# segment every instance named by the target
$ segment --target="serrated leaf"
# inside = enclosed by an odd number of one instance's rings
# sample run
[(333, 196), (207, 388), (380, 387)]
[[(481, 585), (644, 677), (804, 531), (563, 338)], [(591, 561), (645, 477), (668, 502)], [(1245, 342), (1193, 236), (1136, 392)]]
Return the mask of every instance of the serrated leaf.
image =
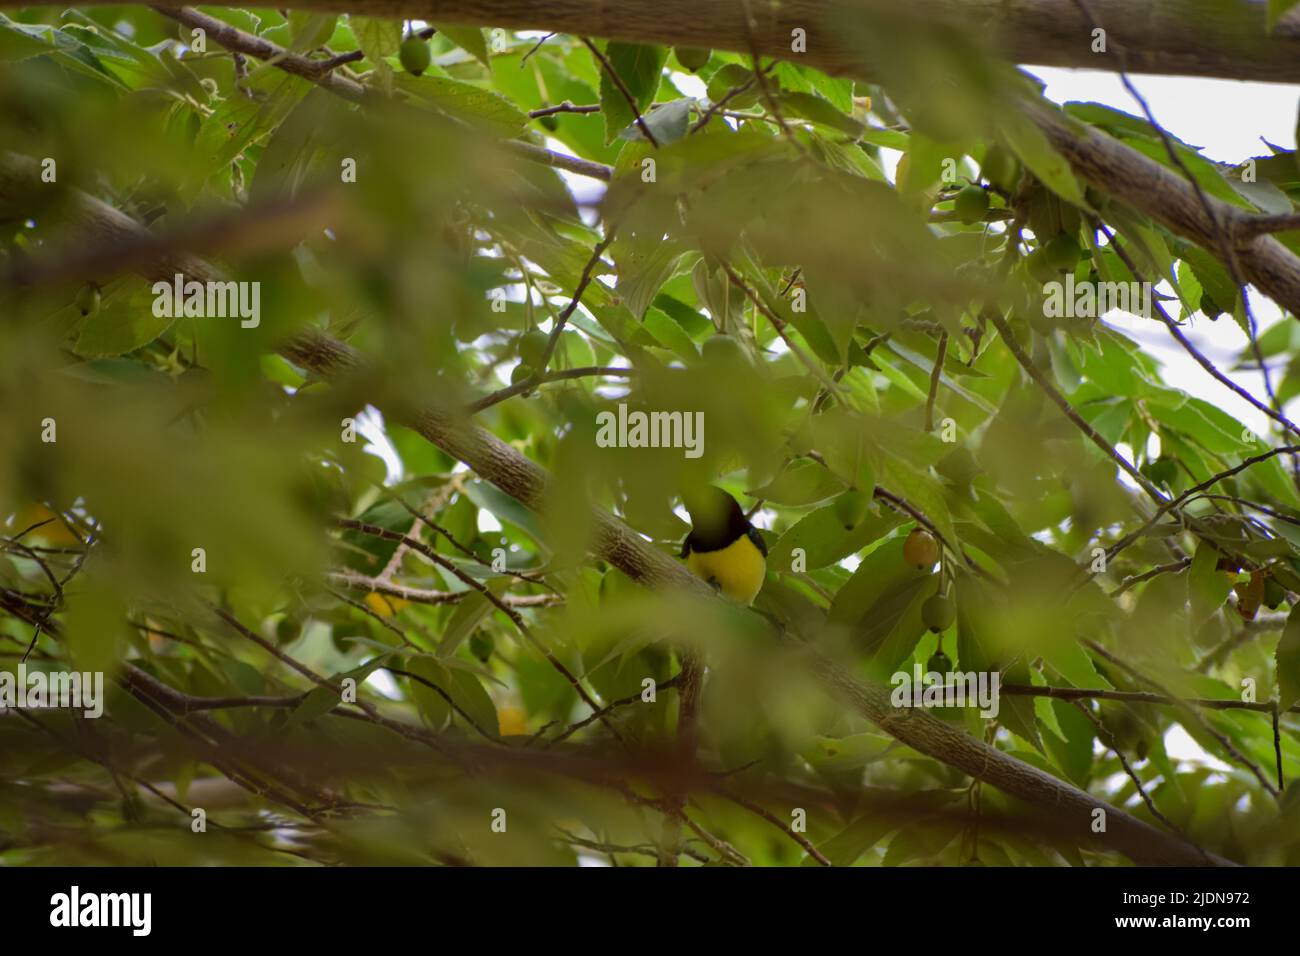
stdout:
[(402, 24), (397, 20), (352, 15), (349, 20), (353, 33), (360, 48), (373, 65), (377, 65), (386, 57), (398, 55), (402, 38)]
[(428, 74), (418, 77), (403, 73), (395, 77), (395, 85), (400, 89), (419, 97), (439, 110), (461, 121), (477, 126), (503, 138), (512, 138), (521, 134), (528, 122), (526, 115), (508, 99), (500, 94), (473, 84)]
[(1086, 205), (1082, 189), (1067, 160), (1051, 146), (1045, 135), (1028, 117), (1016, 110), (1004, 110), (1000, 115), (999, 129), (1011, 150), (1031, 172), (1054, 192), (1067, 201), (1080, 206)]

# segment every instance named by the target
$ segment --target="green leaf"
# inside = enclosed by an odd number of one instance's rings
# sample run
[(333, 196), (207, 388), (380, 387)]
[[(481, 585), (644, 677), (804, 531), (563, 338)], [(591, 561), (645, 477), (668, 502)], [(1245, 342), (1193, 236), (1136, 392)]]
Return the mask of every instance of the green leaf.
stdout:
[(664, 283), (671, 277), (682, 254), (681, 246), (656, 236), (649, 239), (626, 238), (621, 233), (609, 249), (618, 272), (617, 293), (634, 317), (640, 320)]
[(338, 18), (337, 14), (312, 13), (303, 11), (290, 11), (289, 20), (291, 35), (293, 39), (290, 49), (294, 52), (301, 53), (312, 50), (327, 43), (333, 35)]
[(485, 66), (490, 66), (485, 31), (480, 27), (432, 23), (436, 30), (453, 43), (470, 54)]
[[(14, 62), (60, 50), (59, 37), (64, 36), (52, 27), (44, 25), (38, 26), (15, 23), (4, 15), (0, 15), (0, 62)], [(75, 45), (67, 37), (69, 46)]]
[(1193, 632), (1226, 602), (1231, 586), (1230, 578), (1216, 569), (1220, 551), (1208, 542), (1202, 541), (1198, 546), (1188, 573), (1187, 585), (1192, 614), (1190, 622)]
[(1285, 711), (1300, 701), (1300, 609), (1293, 609), (1289, 615), (1281, 638), (1277, 646), (1275, 657), (1279, 695), (1279, 708)]
[[(1045, 753), (1038, 727), (1033, 697), (1007, 694), (1000, 694), (999, 721), (1009, 730), (1041, 752)], [(1028, 686), (1032, 682), (1030, 671), (1027, 662), (1021, 661), (1003, 671), (1002, 682)]]
[(855, 136), (864, 130), (864, 124), (838, 109), (826, 100), (814, 94), (794, 91), (781, 94), (781, 103), (788, 115), (798, 116), (824, 126)]
[[(136, 350), (152, 342), (173, 324), (175, 318), (155, 316), (153, 310), (154, 297), (150, 286), (137, 280), (119, 280), (102, 290), (100, 309), (80, 322), (73, 350), (81, 357), (104, 357), (119, 356)], [(76, 306), (70, 306), (59, 314), (75, 317)], [(218, 319), (196, 321), (223, 321)]]
[(487, 691), (478, 677), (466, 670), (454, 668), (450, 673), (450, 683), (448, 689), (453, 700), (476, 724), (490, 735), (499, 736), (500, 732), (496, 707)]
[(358, 16), (349, 16), (349, 22), (358, 45), (374, 68), (373, 81), (386, 93), (391, 91), (394, 74), (392, 67), (386, 59), (397, 55), (402, 39), (402, 29), (400, 21)]
[(459, 602), (445, 628), (439, 646), (439, 654), (444, 657), (452, 655), (491, 612), (494, 606), (481, 591), (472, 590)]
[(466, 82), (428, 74), (417, 77), (402, 72), (394, 81), (397, 87), (422, 99), (439, 110), (455, 118), (479, 127), (502, 138), (512, 138), (521, 134), (528, 122), (528, 118), (515, 104), (500, 94)]
[(441, 730), (451, 717), (452, 710), (447, 698), (452, 696), (449, 690), (452, 680), (451, 671), (430, 657), (421, 656), (407, 658), (404, 669), (433, 685), (432, 688), (417, 680), (409, 680), (410, 693), (421, 716), (432, 729)]
[(544, 540), (535, 514), (516, 499), (487, 482), (476, 481), (465, 485), (465, 494), (479, 507), (490, 512), (504, 523), (507, 522), (518, 527), (540, 544)]
[(1267, 11), (1267, 23), (1270, 30), (1274, 28), (1280, 19), (1284, 16), (1300, 2), (1300, 0), (1268, 0)]
[(352, 15), (348, 18), (354, 35), (360, 48), (373, 65), (377, 66), (387, 57), (397, 55), (402, 41), (402, 30), (401, 21)]
[(878, 540), (903, 522), (903, 517), (891, 509), (882, 509), (875, 515), (869, 514), (855, 529), (845, 529), (833, 505), (827, 505), (804, 516), (784, 533), (770, 549), (768, 560), (769, 567), (781, 570), (790, 569), (794, 548), (803, 549), (807, 570), (812, 571), (832, 564)]
[(787, 466), (777, 477), (767, 484), (750, 492), (751, 497), (792, 506), (807, 505), (822, 501), (844, 490), (844, 484), (820, 464), (809, 459), (800, 459)]
[(608, 71), (601, 67), (600, 102), (606, 125), (605, 143), (610, 143), (621, 132), (635, 122), (637, 112), (643, 115), (657, 93), (663, 69), (667, 59), (667, 49), (662, 47), (613, 41), (604, 50), (605, 57), (635, 103), (636, 113), (628, 101), (628, 97), (610, 77)]
[(1011, 150), (1029, 170), (1055, 193), (1070, 203), (1081, 206), (1086, 205), (1083, 192), (1067, 160), (1053, 148), (1043, 132), (1025, 114), (1013, 109), (1006, 109), (999, 114), (1000, 120), (999, 129)]
[(889, 540), (864, 557), (850, 579), (840, 588), (832, 602), (829, 613), (829, 621), (849, 625), (857, 625), (869, 616), (871, 609), (891, 596), (916, 585), (927, 576), (905, 561), (903, 556), (904, 538), (900, 536)]
[[(688, 128), (691, 107), (694, 101), (690, 98), (682, 98), (658, 106), (643, 116), (643, 121), (659, 146), (671, 144), (685, 136)], [(638, 123), (633, 122), (619, 134), (620, 138), (635, 140), (646, 139)]]
[(760, 92), (757, 83), (753, 82), (754, 74), (752, 70), (738, 63), (730, 63), (723, 66), (710, 78), (707, 88), (708, 99), (713, 103), (720, 102), (734, 89), (750, 84), (744, 91), (733, 96), (727, 102), (728, 109), (743, 110), (757, 103)]

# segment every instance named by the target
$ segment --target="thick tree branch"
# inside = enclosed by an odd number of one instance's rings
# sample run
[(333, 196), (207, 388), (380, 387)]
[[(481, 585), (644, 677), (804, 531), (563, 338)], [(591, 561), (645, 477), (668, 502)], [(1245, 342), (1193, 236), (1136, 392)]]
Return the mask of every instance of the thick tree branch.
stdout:
[[(806, 62), (835, 73), (853, 69), (858, 58), (837, 25), (864, 12), (898, 10), (897, 0), (782, 0), (781, 4), (753, 3), (753, 31), (749, 31), (744, 3), (685, 0), (624, 0), (616, 4), (598, 0), (468, 0), (287, 0), (278, 7), (461, 24), (536, 30), (678, 46), (710, 47), (748, 53), (753, 45), (761, 55), (790, 57), (792, 29), (807, 31)], [(1271, 34), (1267, 28), (1265, 2), (1207, 3), (1202, 0), (1093, 0), (1092, 8), (1115, 40), (1130, 50), (1126, 66), (1130, 72), (1200, 76), (1285, 83), (1300, 82), (1300, 24), (1294, 16), (1284, 19)], [(907, 0), (906, 11), (925, 22), (959, 28), (1008, 60), (1023, 64), (1116, 70), (1113, 52), (1093, 53), (1089, 22), (1071, 0)], [(0, 8), (55, 4), (54, 0), (0, 0)], [(83, 0), (82, 5), (113, 3), (117, 0)]]

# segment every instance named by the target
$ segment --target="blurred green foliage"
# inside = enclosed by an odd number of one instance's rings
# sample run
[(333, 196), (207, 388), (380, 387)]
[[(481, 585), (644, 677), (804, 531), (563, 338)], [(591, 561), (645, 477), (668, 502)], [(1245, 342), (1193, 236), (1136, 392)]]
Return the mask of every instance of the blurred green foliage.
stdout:
[[(756, 609), (883, 681), (943, 653), (961, 670), (996, 670), (1011, 684), (1126, 691), (1152, 689), (1086, 646), (1095, 641), (1177, 696), (1238, 699), (1248, 679), (1259, 702), (1300, 700), (1300, 639), (1284, 619), (1300, 587), (1300, 500), (1286, 455), (1260, 461), (1162, 517), (1100, 569), (1096, 557), (1151, 514), (1135, 484), (1025, 375), (986, 318), (993, 309), (1080, 417), (1166, 495), (1176, 496), (1281, 441), (1162, 381), (1159, 362), (1098, 318), (1046, 319), (1043, 280), (1132, 281), (1132, 260), (1177, 321), (1248, 321), (1235, 287), (1217, 258), (1081, 184), (1014, 105), (1034, 87), (955, 36), (888, 19), (859, 40), (893, 81), (882, 89), (781, 62), (755, 84), (750, 58), (716, 49), (689, 75), (661, 47), (599, 43), (624, 91), (576, 38), (447, 27), (431, 38), (432, 66), (417, 78), (398, 65), (401, 23), (355, 17), (207, 7), (233, 26), (316, 61), (352, 53), (333, 73), (364, 92), (359, 101), (215, 43), (196, 53), (189, 28), (141, 6), (24, 9), (0, 20), (0, 521), (0, 670), (69, 668), (108, 672), (108, 716), (88, 723), (63, 710), (0, 715), (0, 863), (573, 864), (580, 856), (651, 865), (664, 848), (660, 799), (687, 769), (674, 751), (682, 648), (707, 659), (699, 761), (785, 824), (806, 811), (806, 839), (833, 864), (1119, 864), (1121, 856), (1087, 849), (1086, 822), (1049, 819), (890, 738), (828, 699), (752, 613), (648, 592), (590, 555), (594, 502), (673, 554), (685, 533), (681, 489), (714, 481), (752, 508), (769, 546), (768, 580)], [(1275, 801), (1243, 762), (1300, 777), (1300, 719), (1257, 711), (1088, 702), (1006, 695), (996, 723), (959, 710), (942, 715), (1015, 756), (1154, 822), (1111, 745), (1119, 746), (1156, 808), (1198, 845), (1246, 863), (1300, 864), (1297, 788)], [(154, 316), (149, 281), (113, 264), (114, 242), (72, 215), (79, 190), (170, 237), (223, 223), (194, 248), (234, 280), (260, 283), (262, 322)], [(531, 367), (588, 269), (592, 275), (546, 366), (551, 378), (484, 408), (477, 422), (554, 474), (545, 507), (535, 514), (400, 424), (410, 409), (473, 402), (509, 385), (522, 352)], [(703, 786), (686, 807), (692, 820), (756, 864), (812, 864), (802, 844), (724, 794)], [(704, 450), (597, 447), (596, 415), (619, 407), (704, 414)], [(276, 343), (305, 326), (344, 338), (371, 361), (365, 374), (328, 385), (274, 353)], [(1182, 157), (1209, 193), (1246, 207), (1300, 197), (1294, 164), (1261, 162), (1255, 191), (1188, 147)], [(1158, 133), (1143, 120), (1096, 104), (1069, 104), (1065, 112), (1166, 163)], [(1300, 393), (1294, 326), (1281, 322), (1259, 340), (1284, 400)], [(206, 704), (196, 714), (153, 709), (114, 681), (136, 672)], [(530, 161), (511, 141), (612, 167), (609, 186)], [(942, 570), (911, 568), (902, 551), (919, 515), (943, 542)], [(919, 610), (940, 589), (956, 598), (957, 624), (931, 634)], [(1170, 756), (1171, 731), (1189, 735), (1222, 765)], [(1247, 625), (1241, 602), (1254, 575), (1274, 599)], [(725, 860), (723, 852), (688, 830), (684, 863)], [(56, 181), (14, 178), (52, 157)], [(1093, 214), (1108, 222), (1125, 257), (1087, 224)], [(599, 108), (530, 118), (528, 112), (565, 103)], [(332, 689), (348, 679), (361, 685), (355, 704)], [(628, 93), (659, 147), (638, 134)], [(208, 812), (207, 832), (192, 831), (192, 809)], [(705, 110), (738, 86), (721, 116)]]

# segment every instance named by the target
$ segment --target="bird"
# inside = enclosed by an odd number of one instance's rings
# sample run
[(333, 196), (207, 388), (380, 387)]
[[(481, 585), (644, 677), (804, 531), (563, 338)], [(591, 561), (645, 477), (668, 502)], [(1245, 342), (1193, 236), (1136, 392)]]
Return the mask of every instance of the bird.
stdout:
[(767, 547), (759, 531), (749, 522), (738, 503), (730, 494), (713, 485), (683, 495), (686, 508), (691, 518), (692, 529), (683, 543), (681, 553), (690, 571), (730, 599), (745, 605), (751, 604), (761, 589), (765, 578)]

